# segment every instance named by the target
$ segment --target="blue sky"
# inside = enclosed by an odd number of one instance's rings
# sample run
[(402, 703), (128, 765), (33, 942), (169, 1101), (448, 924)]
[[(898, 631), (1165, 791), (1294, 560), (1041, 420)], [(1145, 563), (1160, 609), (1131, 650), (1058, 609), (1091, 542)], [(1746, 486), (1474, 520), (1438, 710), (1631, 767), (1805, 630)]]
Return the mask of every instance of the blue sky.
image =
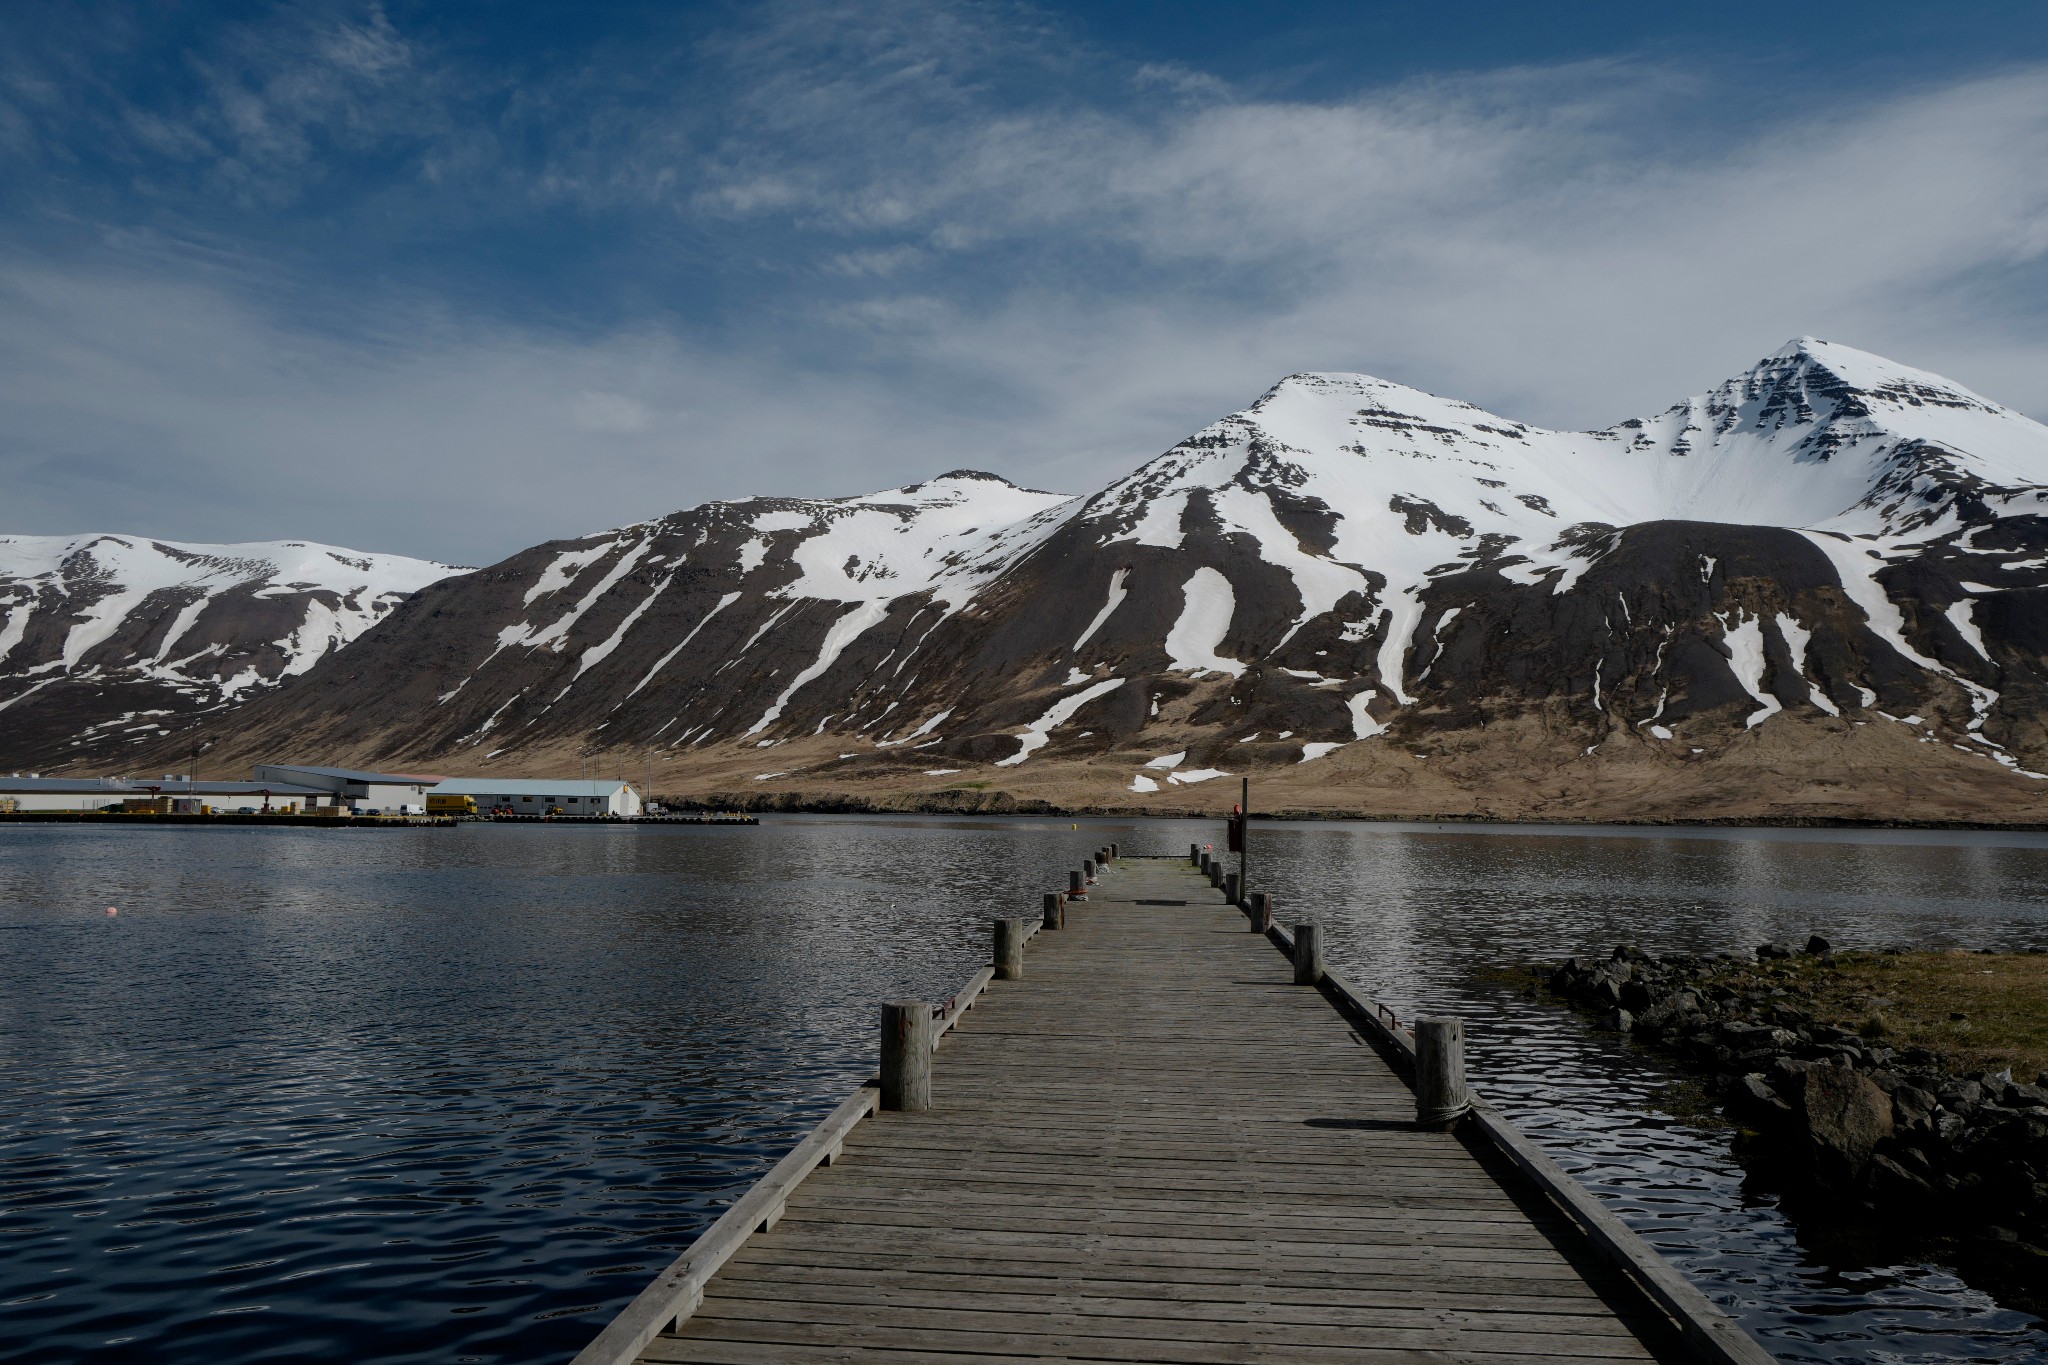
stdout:
[(1600, 426), (1697, 392), (1805, 332), (1934, 369), (2036, 416), (2048, 416), (2048, 14), (2040, 3), (1690, 4), (774, 4), (12, 3), (0, 8), (0, 532), (119, 530), (186, 540), (300, 538), (470, 562), (721, 496), (855, 493), (972, 466), (1042, 487), (1091, 490), (1298, 369), (1362, 369), (1551, 425)]

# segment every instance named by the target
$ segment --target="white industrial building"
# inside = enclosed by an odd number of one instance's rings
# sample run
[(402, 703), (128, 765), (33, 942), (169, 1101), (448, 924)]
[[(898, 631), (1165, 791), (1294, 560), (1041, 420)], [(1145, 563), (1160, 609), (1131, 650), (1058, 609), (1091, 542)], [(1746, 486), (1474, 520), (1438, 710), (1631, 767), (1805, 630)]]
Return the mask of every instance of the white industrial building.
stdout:
[(623, 781), (560, 778), (554, 779), (458, 778), (445, 780), (430, 789), (430, 795), (468, 795), (475, 800), (479, 816), (495, 813), (542, 816), (554, 813), (595, 818), (636, 818), (643, 812), (640, 793)]
[(386, 773), (341, 768), (275, 764), (256, 765), (253, 770), (257, 781), (287, 784), (316, 789), (327, 797), (323, 804), (345, 805), (355, 810), (378, 810), (390, 813), (407, 806), (424, 806), (425, 794), (443, 780), (439, 776)]
[(317, 787), (259, 779), (238, 781), (194, 781), (182, 776), (168, 775), (160, 778), (92, 777), (48, 778), (37, 776), (0, 777), (0, 813), (49, 811), (90, 812), (116, 808), (131, 800), (169, 798), (173, 810), (196, 810), (203, 805), (218, 811), (252, 810), (278, 812), (307, 810), (329, 794)]

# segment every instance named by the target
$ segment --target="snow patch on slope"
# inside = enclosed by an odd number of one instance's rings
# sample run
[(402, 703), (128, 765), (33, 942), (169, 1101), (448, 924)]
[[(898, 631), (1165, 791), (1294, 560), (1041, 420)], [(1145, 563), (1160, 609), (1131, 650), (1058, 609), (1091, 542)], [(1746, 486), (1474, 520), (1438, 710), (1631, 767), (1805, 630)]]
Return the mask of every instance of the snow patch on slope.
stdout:
[(1229, 581), (1217, 570), (1205, 566), (1196, 570), (1184, 586), (1184, 603), (1182, 612), (1164, 640), (1164, 648), (1175, 670), (1192, 671), (1197, 676), (1212, 670), (1239, 677), (1245, 670), (1243, 662), (1219, 656), (1216, 651), (1229, 629), (1235, 610), (1235, 598)]
[(1733, 625), (1723, 614), (1715, 614), (1723, 627), (1723, 642), (1730, 651), (1729, 665), (1739, 683), (1759, 704), (1759, 709), (1750, 713), (1745, 722), (1746, 728), (1754, 728), (1782, 709), (1781, 703), (1763, 688), (1767, 661), (1764, 639), (1759, 619), (1745, 619), (1738, 611)]
[(856, 604), (839, 618), (828, 631), (815, 660), (795, 677), (763, 715), (744, 734), (748, 736), (758, 733), (776, 720), (798, 689), (827, 671), (849, 644), (887, 615), (887, 602), (869, 601)]
[(1127, 595), (1126, 582), (1129, 575), (1129, 569), (1119, 568), (1113, 573), (1105, 603), (1076, 640), (1073, 649), (1077, 653), (1111, 616)]
[(1013, 766), (1022, 764), (1031, 754), (1049, 742), (1049, 731), (1068, 721), (1087, 702), (1123, 686), (1125, 679), (1113, 678), (1102, 681), (1057, 702), (1037, 719), (1028, 724), (1024, 733), (1019, 736), (1020, 748), (1016, 754), (997, 761), (996, 766)]

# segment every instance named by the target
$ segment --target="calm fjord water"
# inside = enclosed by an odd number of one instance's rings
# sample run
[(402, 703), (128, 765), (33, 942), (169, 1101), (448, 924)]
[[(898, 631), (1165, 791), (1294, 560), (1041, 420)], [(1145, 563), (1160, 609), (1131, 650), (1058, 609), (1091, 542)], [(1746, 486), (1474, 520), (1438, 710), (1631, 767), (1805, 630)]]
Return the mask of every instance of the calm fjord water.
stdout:
[[(1135, 852), (1179, 852), (1217, 827), (1182, 823), (788, 817), (753, 829), (487, 826), (409, 832), (0, 827), (0, 1360), (545, 1362), (565, 1359), (870, 1067), (873, 1001), (947, 995), (984, 959), (989, 916), (1029, 912), (1083, 852), (1113, 837)], [(1658, 1112), (1665, 1069), (1490, 973), (1502, 965), (1635, 941), (1655, 950), (1736, 949), (1819, 930), (1840, 943), (2012, 947), (2048, 943), (2048, 837), (2024, 835), (1442, 829), (1423, 826), (1307, 825), (1255, 828), (1254, 875), (1282, 910), (1328, 924), (1333, 959), (1400, 1009), (1457, 1012), (1471, 1021), (1475, 1081), (1789, 1361), (2048, 1359), (2048, 1334), (1939, 1270), (1922, 1265), (1829, 1263), (1802, 1248), (1767, 1196), (1746, 1191), (1723, 1134)]]

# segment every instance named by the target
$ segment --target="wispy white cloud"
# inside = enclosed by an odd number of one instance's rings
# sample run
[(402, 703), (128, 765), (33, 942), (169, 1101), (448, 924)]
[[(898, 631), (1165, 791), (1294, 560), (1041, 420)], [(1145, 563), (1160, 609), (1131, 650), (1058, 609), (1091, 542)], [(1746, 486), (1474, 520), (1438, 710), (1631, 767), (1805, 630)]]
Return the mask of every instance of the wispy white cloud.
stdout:
[[(604, 57), (520, 82), (457, 61), (373, 9), (317, 10), (244, 33), (204, 56), (189, 102), (120, 105), (137, 177), (163, 198), (177, 165), (202, 165), (249, 204), (296, 203), (375, 152), (383, 177), (340, 210), (395, 256), (475, 222), (494, 226), (475, 251), (522, 262), (446, 292), (353, 269), (331, 279), (251, 211), (164, 248), (160, 234), (104, 233), (92, 251), (16, 250), (0, 261), (0, 478), (12, 530), (132, 529), (197, 539), (291, 534), (469, 560), (720, 495), (861, 491), (974, 464), (1041, 486), (1089, 489), (1299, 369), (1366, 369), (1550, 424), (1604, 424), (1702, 389), (1796, 334), (1815, 332), (1927, 366), (2038, 415), (2048, 415), (2048, 174), (2048, 73), (2034, 68), (1728, 118), (1722, 106), (1755, 95), (1719, 72), (1623, 61), (1448, 77), (1316, 101), (1252, 93), (1185, 67), (1120, 65), (1023, 9), (909, 0), (880, 6), (784, 5), (639, 65)], [(586, 308), (548, 274), (544, 249), (564, 212), (600, 243), (573, 264), (612, 291)], [(0, 92), (0, 144), (48, 128), (58, 96), (24, 76)]]

